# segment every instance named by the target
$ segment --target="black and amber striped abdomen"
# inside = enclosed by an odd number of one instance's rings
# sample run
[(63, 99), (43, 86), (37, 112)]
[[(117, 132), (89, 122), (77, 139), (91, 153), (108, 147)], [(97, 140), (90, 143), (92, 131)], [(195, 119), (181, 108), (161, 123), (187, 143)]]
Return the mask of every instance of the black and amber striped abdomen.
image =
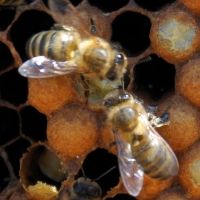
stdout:
[(162, 179), (166, 179), (171, 177), (177, 174), (178, 168), (178, 163), (176, 157), (165, 141), (158, 135), (152, 131), (150, 131), (147, 135), (142, 138), (137, 146), (132, 145), (132, 152), (134, 157), (141, 166), (146, 174), (153, 178)]
[(79, 37), (73, 32), (61, 30), (49, 30), (51, 31), (46, 31), (40, 32), (32, 36), (28, 42), (26, 48), (27, 53), (29, 57), (44, 56), (48, 57), (48, 58), (60, 61), (64, 61), (72, 59), (75, 50), (77, 50), (79, 42)]

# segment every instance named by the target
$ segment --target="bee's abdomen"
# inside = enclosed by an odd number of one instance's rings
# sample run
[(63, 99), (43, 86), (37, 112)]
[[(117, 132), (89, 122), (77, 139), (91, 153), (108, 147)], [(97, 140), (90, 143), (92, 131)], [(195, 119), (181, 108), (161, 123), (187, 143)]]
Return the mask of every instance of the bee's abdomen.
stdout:
[[(141, 142), (137, 147), (137, 148), (132, 147), (133, 155), (136, 159), (139, 164), (143, 167), (144, 172), (148, 175), (153, 178), (162, 179), (166, 179), (176, 175), (178, 169), (178, 165), (176, 159), (171, 151), (170, 152), (168, 148), (166, 145), (163, 141), (158, 139), (156, 135), (151, 136), (153, 135), (150, 134), (147, 138), (142, 141)], [(149, 137), (154, 137), (152, 138)]]
[(62, 61), (70, 60), (73, 54), (73, 52), (77, 49), (78, 41), (79, 43), (79, 38), (75, 38), (78, 36), (72, 32), (51, 30), (52, 31), (45, 31), (38, 33), (31, 37), (27, 44), (27, 53), (29, 57), (34, 57), (43, 55), (51, 59)]

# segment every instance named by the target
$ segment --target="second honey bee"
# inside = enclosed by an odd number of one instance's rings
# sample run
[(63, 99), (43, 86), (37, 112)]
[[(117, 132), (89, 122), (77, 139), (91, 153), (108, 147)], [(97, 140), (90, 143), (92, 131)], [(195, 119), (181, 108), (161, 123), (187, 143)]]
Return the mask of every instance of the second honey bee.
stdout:
[(144, 108), (139, 100), (129, 93), (123, 90), (117, 90), (110, 93), (105, 97), (104, 104), (108, 110), (108, 119), (112, 122), (114, 130), (118, 152), (118, 157), (119, 167), (123, 183), (128, 192), (133, 196), (137, 196), (142, 188), (143, 182), (143, 174), (144, 172), (148, 175), (153, 178), (164, 180), (175, 176), (178, 172), (179, 167), (177, 159), (171, 148), (169, 146), (164, 140), (156, 131), (152, 126), (148, 119), (148, 116)]
[(100, 200), (102, 196), (102, 192), (101, 188), (96, 182), (91, 180), (84, 177), (80, 177), (75, 181), (74, 182), (72, 186), (68, 188), (64, 187), (59, 193), (57, 200)]
[(118, 80), (122, 77), (126, 70), (127, 66), (127, 58), (123, 53), (113, 49), (111, 45), (106, 41), (99, 37), (91, 36), (86, 38), (82, 38), (77, 30), (70, 26), (54, 25), (52, 30), (40, 32), (31, 37), (27, 45), (27, 54), (31, 58), (20, 66), (19, 71), (20, 74), (26, 77), (35, 78), (43, 78), (72, 73), (74, 72), (83, 74), (91, 79), (105, 80), (104, 79), (113, 81)]

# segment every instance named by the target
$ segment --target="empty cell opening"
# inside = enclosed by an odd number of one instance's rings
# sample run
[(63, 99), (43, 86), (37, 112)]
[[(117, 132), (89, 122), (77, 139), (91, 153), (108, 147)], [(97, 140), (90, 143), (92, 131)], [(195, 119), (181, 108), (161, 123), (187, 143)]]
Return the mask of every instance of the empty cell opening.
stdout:
[[(90, 153), (91, 154), (88, 154), (82, 166), (82, 170), (79, 171), (78, 176), (79, 177), (84, 176), (82, 172), (83, 170), (87, 179), (88, 178), (92, 180), (92, 181), (96, 181), (100, 186), (102, 190), (103, 194), (103, 195), (113, 187), (117, 185), (119, 181), (119, 174), (117, 157), (114, 155), (108, 152), (107, 150), (98, 148)], [(105, 175), (102, 174), (106, 173), (105, 174)]]
[(24, 134), (29, 137), (36, 141), (41, 140), (45, 140), (46, 138), (46, 129), (47, 123), (46, 116), (39, 112), (34, 108), (30, 106), (26, 106), (28, 107), (25, 107), (20, 111), (22, 123), (22, 130), (23, 134)]
[(88, 0), (88, 1), (91, 6), (95, 6), (96, 7), (105, 13), (112, 12), (117, 10), (123, 7), (127, 4), (128, 4), (129, 0), (122, 0), (124, 1), (118, 0), (100, 0), (102, 1), (96, 0)]
[(2, 191), (8, 184), (10, 180), (10, 175), (6, 165), (3, 159), (0, 157), (0, 170), (1, 168), (0, 173), (0, 191)]
[(149, 1), (145, 0), (135, 0), (136, 3), (143, 8), (148, 10), (151, 11), (155, 11), (160, 10), (160, 9), (168, 4), (173, 3), (171, 2), (175, 2), (175, 0), (147, 0)]
[(19, 75), (17, 69), (10, 70), (12, 71), (7, 72), (0, 76), (0, 97), (4, 100), (10, 102), (11, 104), (18, 105), (25, 103), (27, 99), (28, 88), (27, 83), (27, 79)]
[(13, 9), (0, 9), (0, 22), (1, 20), (0, 26), (0, 30), (5, 30), (10, 24), (14, 18), (15, 16), (15, 12), (17, 12)]
[(25, 50), (26, 43), (30, 37), (36, 33), (37, 33), (44, 30), (49, 30), (50, 28), (54, 23), (54, 21), (51, 16), (45, 13), (45, 12), (33, 10), (29, 10), (21, 14), (17, 21), (14, 23), (9, 33), (10, 38), (12, 41), (16, 49), (20, 55), (23, 60), (27, 59), (27, 56)]
[(20, 160), (21, 156), (22, 158), (23, 153), (25, 153), (27, 149), (30, 145), (30, 143), (26, 140), (21, 138), (21, 139), (18, 140), (5, 148), (6, 153), (7, 151), (8, 157), (10, 162), (13, 167), (15, 175), (18, 177), (19, 176)]
[(51, 172), (54, 174), (58, 172), (52, 171), (51, 171), (56, 165), (53, 163), (50, 164), (51, 161), (53, 161), (49, 158), (46, 159), (50, 159), (49, 161), (49, 165), (46, 165), (45, 175), (42, 171), (39, 162), (41, 162), (40, 160), (42, 153), (43, 153), (47, 150), (48, 151), (43, 145), (39, 145), (39, 146), (32, 147), (32, 148), (29, 152), (23, 159), (21, 163), (21, 180), (22, 182), (25, 186), (34, 185), (39, 181), (40, 181), (47, 184), (55, 186), (59, 189), (62, 181), (57, 181), (47, 176), (47, 174), (51, 174)]
[(10, 66), (14, 61), (14, 60), (10, 51), (8, 47), (4, 43), (0, 42), (0, 53), (1, 57), (0, 62), (0, 70), (2, 70)]
[(0, 107), (0, 141), (0, 145), (4, 145), (13, 139), (14, 139), (19, 136), (19, 117), (17, 111), (14, 110), (9, 108), (4, 107)]
[(141, 14), (135, 12), (127, 11), (117, 16), (112, 23), (112, 35), (111, 40), (114, 42), (119, 43), (122, 47), (125, 52), (128, 56), (135, 56), (141, 53), (146, 49), (148, 48), (150, 44), (149, 35), (151, 24), (149, 18)]
[(106, 200), (135, 200), (137, 199), (132, 196), (127, 194), (118, 194), (112, 198), (106, 198)]
[(70, 0), (70, 1), (74, 6), (78, 6), (82, 1), (83, 0)]
[(147, 93), (152, 99), (156, 100), (160, 99), (163, 95), (164, 94), (170, 90), (174, 90), (175, 84), (175, 69), (174, 65), (171, 64), (158, 57), (157, 55), (153, 54), (139, 62), (135, 67), (134, 70), (134, 81), (135, 91), (143, 91)]

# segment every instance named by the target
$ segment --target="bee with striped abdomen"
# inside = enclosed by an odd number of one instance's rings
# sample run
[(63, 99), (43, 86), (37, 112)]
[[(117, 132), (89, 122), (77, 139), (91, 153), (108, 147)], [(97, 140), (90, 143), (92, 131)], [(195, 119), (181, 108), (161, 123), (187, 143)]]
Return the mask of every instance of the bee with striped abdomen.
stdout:
[(148, 120), (148, 116), (145, 110), (140, 101), (135, 97), (129, 93), (123, 90), (116, 90), (106, 95), (104, 100), (104, 104), (107, 108), (108, 118), (112, 123), (117, 145), (118, 153), (119, 168), (124, 185), (128, 192), (133, 196), (137, 196), (142, 188), (143, 182), (143, 174), (144, 172), (151, 177), (157, 179), (164, 180), (175, 176), (178, 172), (179, 167), (177, 159), (171, 148), (169, 146), (165, 141), (156, 131)]
[(57, 24), (51, 30), (38, 33), (31, 37), (27, 45), (27, 55), (32, 58), (22, 64), (19, 68), (19, 73), (24, 76), (32, 78), (41, 78), (67, 74), (75, 72), (80, 73), (86, 76), (90, 79), (97, 79), (101, 80), (106, 79), (113, 81), (122, 77), (126, 70), (127, 64), (127, 60), (126, 56), (122, 53), (115, 50), (108, 42), (103, 39), (98, 37), (92, 36), (85, 38), (81, 38), (81, 37), (77, 30), (72, 27), (68, 26), (62, 26)]

